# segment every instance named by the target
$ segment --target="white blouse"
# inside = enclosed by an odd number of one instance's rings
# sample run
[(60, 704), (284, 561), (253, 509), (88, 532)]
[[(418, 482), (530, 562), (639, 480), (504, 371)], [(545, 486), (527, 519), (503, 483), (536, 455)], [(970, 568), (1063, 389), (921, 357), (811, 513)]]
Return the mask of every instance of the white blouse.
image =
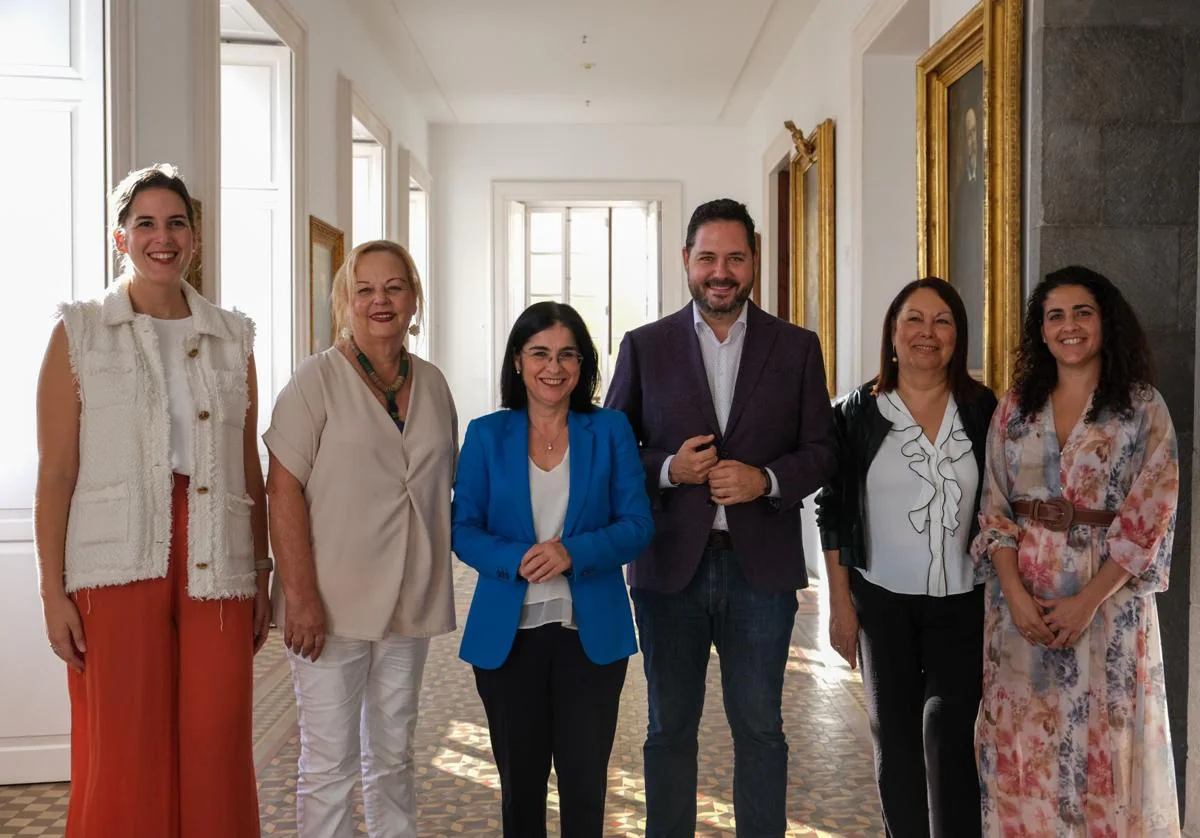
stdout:
[[(530, 495), (536, 539), (540, 543), (562, 535), (568, 502), (570, 485), (570, 452), (568, 448), (559, 464), (549, 471), (544, 471), (529, 458)], [(519, 629), (530, 629), (553, 623), (559, 623), (568, 628), (576, 628), (573, 618), (573, 603), (568, 580), (561, 574), (548, 581), (528, 584), (519, 624)]]
[(187, 360), (185, 344), (188, 337), (194, 330), (192, 317), (172, 320), (149, 318), (154, 328), (163, 365), (170, 419), (170, 463), (172, 472), (189, 476), (193, 473), (193, 425), (196, 413), (185, 370)]
[(892, 427), (872, 462), (867, 475), (866, 493), (868, 568), (859, 570), (867, 580), (897, 594), (944, 596), (969, 592), (974, 586), (974, 566), (968, 554), (971, 520), (979, 478), (978, 466), (954, 398), (950, 396), (935, 442), (931, 442), (895, 392), (877, 395), (877, 407)]

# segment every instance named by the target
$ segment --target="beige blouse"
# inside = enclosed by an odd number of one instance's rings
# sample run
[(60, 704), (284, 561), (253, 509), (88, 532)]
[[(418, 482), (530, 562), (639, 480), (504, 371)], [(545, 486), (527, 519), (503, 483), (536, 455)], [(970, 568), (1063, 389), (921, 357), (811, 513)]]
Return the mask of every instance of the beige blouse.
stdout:
[[(263, 437), (268, 449), (302, 485), (309, 512), (317, 585), (325, 609), (328, 634), (354, 639), (379, 640), (389, 633), (426, 638), (455, 629), (450, 546), (450, 503), (458, 440), (457, 417), (450, 389), (437, 367), (412, 355), (410, 403), (402, 434), (339, 349), (332, 348), (303, 360), (275, 403), (271, 425)], [(284, 625), (284, 598), (277, 584), (273, 599), (276, 623)]]

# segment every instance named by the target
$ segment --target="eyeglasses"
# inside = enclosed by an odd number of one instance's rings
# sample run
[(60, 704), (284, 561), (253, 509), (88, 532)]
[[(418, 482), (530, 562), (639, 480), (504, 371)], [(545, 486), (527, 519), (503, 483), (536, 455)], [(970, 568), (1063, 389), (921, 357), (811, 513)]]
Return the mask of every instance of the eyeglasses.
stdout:
[(547, 350), (539, 348), (523, 350), (522, 354), (532, 361), (539, 364), (547, 364), (556, 357), (558, 364), (563, 367), (580, 365), (582, 360), (582, 354), (576, 350), (570, 349), (562, 350), (555, 356)]

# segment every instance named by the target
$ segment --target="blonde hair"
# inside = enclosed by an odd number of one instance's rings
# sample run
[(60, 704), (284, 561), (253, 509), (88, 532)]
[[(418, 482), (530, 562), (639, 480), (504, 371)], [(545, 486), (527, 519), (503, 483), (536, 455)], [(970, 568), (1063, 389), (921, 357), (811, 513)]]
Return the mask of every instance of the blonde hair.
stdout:
[(353, 279), (356, 275), (357, 259), (366, 254), (376, 252), (390, 253), (400, 259), (404, 265), (408, 280), (415, 294), (417, 307), (405, 338), (406, 343), (409, 334), (416, 335), (423, 320), (425, 303), (422, 283), (412, 256), (402, 245), (388, 240), (372, 240), (358, 245), (352, 249), (333, 279), (330, 297), (331, 312), (333, 316), (335, 336), (349, 335), (349, 311), (351, 303)]

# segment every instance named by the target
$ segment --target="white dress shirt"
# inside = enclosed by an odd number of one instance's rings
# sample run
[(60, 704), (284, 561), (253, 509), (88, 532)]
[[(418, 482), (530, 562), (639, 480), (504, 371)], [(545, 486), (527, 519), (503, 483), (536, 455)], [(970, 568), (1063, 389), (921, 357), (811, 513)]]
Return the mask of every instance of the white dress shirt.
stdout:
[(979, 479), (978, 466), (953, 396), (949, 398), (935, 441), (931, 442), (898, 395), (894, 392), (877, 395), (878, 410), (892, 426), (868, 469), (865, 492), (868, 567), (859, 571), (870, 582), (898, 594), (945, 596), (970, 592), (974, 584), (974, 564), (968, 553), (972, 516)]
[[(744, 304), (738, 317), (731, 327), (724, 341), (720, 341), (713, 330), (703, 318), (697, 305), (693, 301), (693, 317), (707, 379), (720, 431), (724, 433), (729, 417), (747, 329), (748, 306)], [(665, 459), (660, 472), (659, 488), (671, 488), (679, 486), (670, 481), (669, 470), (674, 454)], [(728, 527), (725, 507), (718, 504), (712, 529), (727, 531)], [(773, 472), (767, 468), (771, 484), (768, 496), (774, 498), (780, 497), (778, 482)]]

